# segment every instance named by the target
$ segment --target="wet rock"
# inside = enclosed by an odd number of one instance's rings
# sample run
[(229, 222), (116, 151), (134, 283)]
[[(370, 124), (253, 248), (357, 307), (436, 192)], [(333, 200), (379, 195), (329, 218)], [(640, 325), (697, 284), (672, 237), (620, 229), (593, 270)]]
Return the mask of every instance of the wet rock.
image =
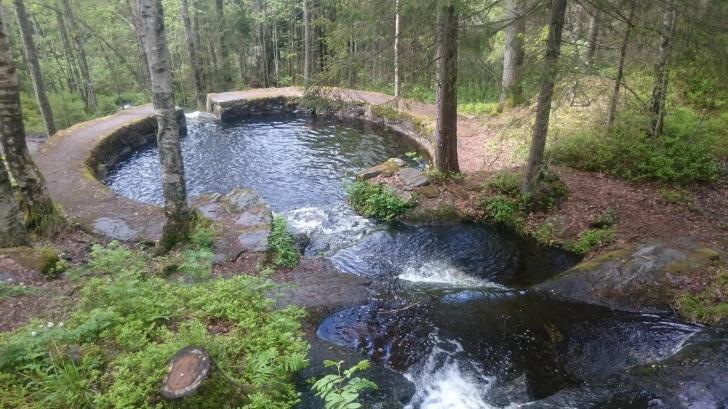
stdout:
[(405, 163), (403, 160), (396, 158), (391, 158), (386, 161), (378, 165), (373, 166), (358, 173), (356, 179), (363, 181), (371, 179), (381, 175), (382, 176), (390, 176), (394, 174), (399, 168), (405, 165)]
[(696, 243), (685, 242), (678, 244), (653, 243), (641, 244), (627, 248), (615, 248), (593, 259), (588, 260), (553, 278), (534, 287), (538, 290), (545, 291), (570, 299), (627, 311), (641, 311), (652, 312), (669, 311), (673, 290), (690, 282), (693, 273), (702, 269), (712, 262), (718, 253), (711, 249), (703, 247)]
[(421, 171), (414, 168), (406, 167), (401, 169), (400, 169), (398, 174), (399, 178), (405, 186), (407, 188), (411, 189), (420, 187), (429, 184), (429, 181), (426, 175)]
[(220, 233), (215, 243), (216, 258), (224, 258), (228, 260), (236, 260), (242, 252), (261, 252), (266, 251), (268, 237), (272, 220), (272, 213), (268, 206), (254, 190), (237, 188), (224, 195), (203, 195), (196, 200), (194, 206), (201, 214), (210, 219), (219, 227)]
[(130, 240), (137, 236), (138, 232), (130, 227), (124, 219), (113, 217), (100, 217), (95, 220), (93, 228), (94, 233), (100, 234), (109, 239), (125, 241)]
[(423, 197), (432, 199), (438, 197), (440, 194), (440, 190), (438, 186), (434, 185), (425, 185), (427, 186), (422, 186), (416, 189), (415, 190), (416, 193), (423, 196)]

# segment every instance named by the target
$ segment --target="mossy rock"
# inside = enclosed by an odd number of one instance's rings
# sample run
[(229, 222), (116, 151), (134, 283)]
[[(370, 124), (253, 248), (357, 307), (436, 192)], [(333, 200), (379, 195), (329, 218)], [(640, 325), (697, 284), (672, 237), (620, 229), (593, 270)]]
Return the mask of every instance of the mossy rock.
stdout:
[(0, 255), (8, 257), (12, 259), (18, 264), (24, 268), (40, 273), (42, 275), (47, 275), (55, 266), (60, 259), (55, 249), (48, 247), (40, 247), (36, 248), (26, 247), (15, 247), (17, 248), (0, 249)]

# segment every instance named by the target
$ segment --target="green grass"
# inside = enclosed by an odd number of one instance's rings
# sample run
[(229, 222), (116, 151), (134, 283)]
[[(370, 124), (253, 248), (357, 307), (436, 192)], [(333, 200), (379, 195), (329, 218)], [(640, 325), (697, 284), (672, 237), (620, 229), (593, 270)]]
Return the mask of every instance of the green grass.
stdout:
[(353, 208), (362, 215), (384, 221), (390, 221), (417, 205), (414, 200), (405, 200), (395, 195), (391, 188), (382, 184), (373, 184), (363, 181), (356, 181), (347, 187), (348, 199)]
[(713, 324), (728, 316), (728, 271), (724, 268), (716, 270), (718, 271), (707, 279), (708, 284), (698, 292), (679, 295), (675, 305), (680, 315), (689, 321), (707, 324)]
[(278, 216), (274, 216), (268, 241), (268, 256), (270, 260), (275, 266), (288, 268), (297, 266), (299, 260), (299, 255), (294, 245), (293, 239), (288, 230), (285, 218)]
[(485, 114), (493, 116), (498, 115), (497, 109), (498, 103), (492, 102), (467, 102), (463, 103), (458, 103), (458, 114), (476, 115), (480, 115)]
[(5, 300), (3, 299), (10, 298), (19, 297), (35, 293), (35, 288), (27, 286), (23, 284), (13, 284), (4, 282), (0, 282), (0, 300)]
[(299, 322), (304, 311), (293, 307), (278, 309), (267, 296), (277, 287), (264, 279), (245, 275), (223, 280), (186, 283), (166, 280), (156, 274), (154, 261), (149, 253), (115, 244), (108, 247), (93, 246), (89, 265), (83, 266), (81, 276), (92, 275), (83, 284), (78, 304), (65, 322), (46, 323), (34, 322), (13, 332), (0, 334), (0, 407), (37, 408), (176, 408), (180, 404), (162, 400), (158, 392), (168, 359), (179, 349), (188, 345), (202, 346), (210, 353), (218, 367), (237, 382), (254, 386), (256, 393), (246, 397), (235, 391), (219, 374), (213, 375), (197, 393), (183, 401), (186, 407), (213, 408), (244, 407), (249, 408), (291, 408), (299, 398), (292, 383), (292, 374), (306, 365), (307, 343), (303, 340)]
[(615, 230), (609, 226), (608, 228), (593, 228), (586, 230), (580, 234), (576, 241), (575, 241), (568, 246), (568, 249), (579, 254), (585, 254), (598, 247), (601, 247), (614, 242)]

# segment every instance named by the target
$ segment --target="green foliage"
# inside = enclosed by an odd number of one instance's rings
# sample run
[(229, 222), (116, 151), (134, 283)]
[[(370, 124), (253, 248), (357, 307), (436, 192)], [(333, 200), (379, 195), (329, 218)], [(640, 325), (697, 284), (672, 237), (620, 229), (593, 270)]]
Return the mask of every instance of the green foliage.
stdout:
[(506, 171), (500, 171), (494, 175), (494, 177), (488, 180), (485, 184), (486, 188), (496, 193), (511, 196), (519, 195), (520, 186), (522, 175), (520, 172)]
[(586, 230), (579, 235), (578, 239), (568, 246), (569, 250), (579, 254), (585, 254), (598, 247), (604, 246), (614, 241), (615, 230), (612, 228), (592, 228)]
[(336, 373), (327, 375), (318, 380), (313, 384), (312, 389), (317, 395), (324, 400), (325, 409), (354, 409), (361, 408), (362, 404), (358, 400), (362, 392), (369, 390), (377, 390), (379, 386), (366, 378), (354, 377), (357, 372), (363, 371), (369, 368), (369, 361), (363, 360), (342, 372), (341, 368), (344, 361), (334, 361), (326, 360), (324, 363), (325, 367), (336, 367)]
[[(152, 274), (149, 255), (114, 243), (108, 247), (94, 246), (86, 272), (93, 275), (84, 286), (76, 309), (65, 323), (32, 323), (13, 332), (0, 334), (0, 380), (2, 387), (11, 391), (11, 396), (0, 396), (0, 405), (22, 403), (12, 407), (87, 408), (169, 408), (178, 406), (159, 398), (158, 389), (168, 359), (179, 349), (188, 345), (202, 345), (211, 354), (220, 368), (237, 382), (257, 385), (257, 390), (247, 408), (289, 408), (297, 401), (297, 394), (291, 382), (291, 375), (306, 365), (307, 344), (302, 339), (299, 320), (303, 313), (299, 308), (277, 309), (267, 296), (276, 286), (265, 279), (249, 276), (237, 276), (231, 279), (189, 284), (167, 281)], [(185, 399), (185, 406), (200, 408), (244, 407), (244, 399), (219, 376), (213, 376), (198, 393)]]
[(460, 182), (464, 179), (464, 175), (459, 172), (443, 172), (437, 169), (433, 166), (428, 166), (424, 172), (429, 182), (436, 184), (441, 184), (450, 181), (456, 182)]
[(492, 222), (503, 225), (512, 229), (517, 232), (522, 232), (525, 218), (524, 205), (522, 201), (516, 198), (500, 194), (487, 196), (482, 199), (480, 205), (485, 212), (485, 217)]
[(213, 261), (214, 255), (209, 249), (203, 248), (198, 249), (187, 249), (182, 253), (183, 261), (179, 266), (178, 271), (194, 281), (201, 281), (209, 279), (212, 274)]
[(29, 287), (24, 284), (15, 284), (4, 282), (0, 282), (0, 301), (9, 298), (18, 297), (31, 294), (35, 291), (33, 287)]
[(605, 173), (629, 180), (656, 180), (670, 183), (687, 184), (699, 182), (711, 182), (717, 179), (720, 173), (719, 160), (725, 157), (728, 140), (727, 128), (721, 129), (716, 120), (703, 121), (692, 111), (686, 108), (675, 108), (665, 120), (665, 135), (656, 139), (651, 137), (641, 128), (635, 124), (648, 122), (643, 116), (627, 115), (608, 135), (596, 130), (581, 129), (571, 134), (552, 139), (547, 149), (547, 158), (555, 162), (580, 169)]
[(299, 254), (294, 245), (293, 239), (291, 235), (288, 231), (286, 219), (281, 216), (275, 215), (273, 219), (270, 233), (268, 237), (268, 252), (270, 261), (277, 267), (295, 267), (299, 261)]
[(728, 316), (728, 301), (725, 300), (728, 293), (728, 271), (724, 268), (718, 270), (708, 278), (702, 279), (708, 284), (699, 290), (680, 295), (675, 304), (676, 307), (681, 316), (690, 321), (705, 324), (713, 324)]
[(63, 259), (59, 259), (42, 275), (47, 278), (52, 279), (60, 276), (70, 268), (71, 266), (69, 262)]
[(492, 102), (487, 103), (479, 102), (470, 102), (466, 103), (458, 103), (458, 113), (462, 114), (477, 115), (486, 114), (492, 116), (498, 115), (497, 106), (498, 108), (498, 103)]
[(399, 197), (387, 186), (383, 184), (371, 184), (365, 181), (356, 181), (347, 187), (348, 198), (349, 202), (356, 211), (365, 216), (385, 221), (390, 221), (417, 205), (414, 200), (405, 200)]

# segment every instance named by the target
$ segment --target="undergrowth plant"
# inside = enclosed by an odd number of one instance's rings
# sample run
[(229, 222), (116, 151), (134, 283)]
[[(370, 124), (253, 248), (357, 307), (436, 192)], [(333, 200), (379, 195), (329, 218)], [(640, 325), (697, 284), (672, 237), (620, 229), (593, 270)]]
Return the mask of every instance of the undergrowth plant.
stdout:
[(312, 389), (324, 402), (325, 409), (357, 409), (362, 407), (359, 398), (362, 393), (368, 390), (377, 390), (379, 385), (367, 379), (359, 377), (354, 375), (369, 368), (369, 360), (363, 360), (348, 369), (342, 370), (343, 361), (338, 361), (324, 360), (324, 367), (336, 367), (336, 373), (327, 375), (318, 380), (312, 385)]
[(151, 254), (113, 243), (106, 247), (93, 246), (89, 264), (82, 267), (77, 280), (84, 280), (78, 304), (65, 322), (33, 322), (12, 332), (0, 333), (0, 407), (28, 408), (175, 408), (180, 404), (162, 400), (158, 392), (168, 359), (180, 348), (190, 345), (200, 345), (210, 353), (220, 370), (239, 383), (256, 385), (256, 392), (247, 397), (234, 390), (222, 376), (213, 375), (195, 395), (185, 398), (184, 406), (199, 408), (291, 408), (299, 398), (290, 377), (307, 364), (307, 343), (303, 340), (299, 320), (304, 312), (297, 307), (277, 308), (267, 295), (276, 289), (275, 284), (262, 278), (243, 275), (221, 280), (187, 283), (165, 279), (155, 274)]
[(586, 230), (580, 234), (576, 241), (575, 241), (568, 246), (569, 250), (582, 255), (589, 252), (595, 248), (604, 246), (613, 242), (614, 241), (615, 231), (611, 226), (606, 228), (591, 228)]
[(415, 199), (405, 200), (399, 197), (387, 186), (383, 184), (371, 184), (365, 181), (356, 181), (347, 187), (348, 198), (349, 202), (356, 211), (362, 215), (384, 221), (391, 221), (416, 205)]
[(277, 267), (287, 267), (285, 268), (295, 267), (299, 261), (299, 254), (294, 245), (293, 239), (288, 230), (286, 219), (277, 215), (273, 217), (271, 229), (268, 239), (268, 257), (270, 262)]

